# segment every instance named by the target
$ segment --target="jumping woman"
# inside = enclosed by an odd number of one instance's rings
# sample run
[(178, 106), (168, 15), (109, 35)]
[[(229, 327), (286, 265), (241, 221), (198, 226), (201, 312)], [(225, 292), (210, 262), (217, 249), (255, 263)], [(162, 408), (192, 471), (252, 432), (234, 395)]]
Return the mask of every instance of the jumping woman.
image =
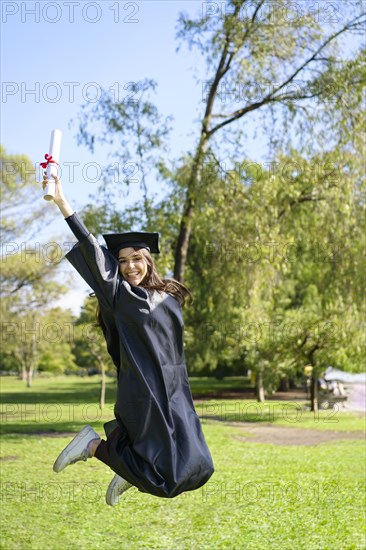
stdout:
[[(55, 202), (78, 241), (66, 257), (94, 292), (98, 300), (99, 318), (109, 353), (117, 369), (117, 393), (114, 411), (115, 419), (104, 425), (106, 440), (101, 439), (91, 426), (85, 426), (58, 456), (52, 469), (59, 473), (71, 464), (94, 457), (108, 465), (115, 473), (106, 493), (107, 504), (115, 506), (123, 492), (133, 486), (144, 492), (160, 497), (172, 498), (185, 491), (195, 490), (207, 482), (214, 470), (211, 456), (203, 435), (199, 418), (195, 410), (190, 389), (184, 355), (182, 305), (190, 295), (189, 290), (177, 281), (160, 279), (150, 253), (159, 253), (158, 233), (128, 233), (104, 235), (107, 247), (101, 246), (80, 220), (65, 198), (60, 180), (54, 176), (56, 187)], [(44, 175), (43, 187), (47, 186), (47, 176)]]

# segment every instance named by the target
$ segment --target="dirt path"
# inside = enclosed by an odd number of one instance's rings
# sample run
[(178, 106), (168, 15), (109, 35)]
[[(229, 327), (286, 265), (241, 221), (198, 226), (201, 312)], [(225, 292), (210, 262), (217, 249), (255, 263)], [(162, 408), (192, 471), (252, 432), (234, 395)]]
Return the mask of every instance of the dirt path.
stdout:
[[(281, 426), (270, 423), (236, 422), (225, 422), (225, 424), (239, 428), (243, 435), (232, 436), (236, 439), (240, 441), (279, 445), (282, 446), (310, 446), (337, 441), (348, 440), (360, 440), (365, 439), (365, 434), (362, 430), (353, 431), (315, 430), (317, 429), (289, 427)], [(55, 438), (68, 437), (72, 438), (76, 434), (72, 432), (61, 432), (40, 431), (36, 432), (20, 434), (32, 437), (48, 437)], [(220, 418), (208, 417), (211, 420), (216, 420), (222, 422)]]
[(365, 433), (362, 431), (345, 431), (319, 430), (304, 428), (287, 427), (270, 424), (256, 424), (242, 422), (244, 423), (229, 423), (233, 426), (239, 427), (244, 431), (243, 435), (234, 437), (240, 441), (261, 443), (288, 446), (296, 445), (299, 446), (311, 446), (335, 441), (348, 440), (358, 440), (365, 439)]

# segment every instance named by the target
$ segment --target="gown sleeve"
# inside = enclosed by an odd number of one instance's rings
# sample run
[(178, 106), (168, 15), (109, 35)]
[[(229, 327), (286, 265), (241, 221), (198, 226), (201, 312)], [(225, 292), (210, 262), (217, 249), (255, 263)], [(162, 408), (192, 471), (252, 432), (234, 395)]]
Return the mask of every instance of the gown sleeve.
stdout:
[(79, 241), (75, 245), (65, 256), (95, 293), (98, 299), (104, 307), (109, 307), (113, 306), (119, 287), (120, 279), (117, 260), (106, 248), (102, 247), (91, 233), (87, 229), (78, 217), (76, 213), (66, 219), (66, 221), (76, 237)]

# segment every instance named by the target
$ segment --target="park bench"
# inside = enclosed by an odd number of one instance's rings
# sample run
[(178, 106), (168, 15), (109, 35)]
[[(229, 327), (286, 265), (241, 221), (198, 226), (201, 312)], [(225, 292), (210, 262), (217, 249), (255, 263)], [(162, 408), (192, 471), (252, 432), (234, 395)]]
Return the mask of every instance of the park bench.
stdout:
[(348, 398), (346, 395), (339, 396), (335, 395), (331, 392), (327, 393), (322, 393), (319, 397), (319, 406), (323, 409), (334, 408), (334, 405), (340, 403), (345, 404)]

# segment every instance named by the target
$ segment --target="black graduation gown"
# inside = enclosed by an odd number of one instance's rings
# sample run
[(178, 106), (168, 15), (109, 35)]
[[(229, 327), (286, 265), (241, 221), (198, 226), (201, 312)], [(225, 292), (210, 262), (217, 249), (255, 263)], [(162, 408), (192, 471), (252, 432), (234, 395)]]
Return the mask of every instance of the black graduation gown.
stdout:
[(203, 435), (199, 418), (195, 410), (189, 385), (183, 346), (183, 320), (180, 306), (177, 300), (168, 294), (132, 286), (120, 276), (117, 259), (90, 234), (74, 246), (66, 257), (96, 294), (106, 328), (105, 336), (108, 351), (117, 369), (118, 381), (115, 414), (116, 421), (105, 425), (106, 436), (117, 423), (121, 431), (121, 436), (109, 444), (110, 466), (114, 471), (142, 491), (161, 497), (173, 497), (185, 491), (197, 489), (208, 481), (214, 470), (211, 456)]

